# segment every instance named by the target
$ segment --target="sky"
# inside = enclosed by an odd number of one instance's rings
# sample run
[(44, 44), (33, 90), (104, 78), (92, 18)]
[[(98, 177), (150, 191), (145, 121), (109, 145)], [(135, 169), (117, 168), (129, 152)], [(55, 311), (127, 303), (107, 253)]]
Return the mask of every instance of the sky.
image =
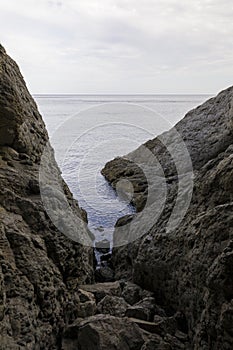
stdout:
[(0, 41), (7, 51), (18, 63), (32, 93), (127, 94), (156, 94), (181, 93), (189, 94), (208, 93), (213, 94), (233, 84), (233, 0), (98, 0), (0, 0)]

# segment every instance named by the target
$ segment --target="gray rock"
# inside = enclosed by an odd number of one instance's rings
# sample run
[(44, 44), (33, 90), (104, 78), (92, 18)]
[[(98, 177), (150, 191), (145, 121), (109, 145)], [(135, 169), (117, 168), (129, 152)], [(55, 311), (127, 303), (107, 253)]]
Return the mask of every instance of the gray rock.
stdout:
[(4, 49), (0, 46), (0, 174), (0, 331), (1, 337), (0, 344), (1, 349), (56, 349), (60, 335), (66, 323), (71, 323), (77, 318), (80, 303), (77, 293), (68, 288), (66, 281), (76, 279), (79, 284), (86, 283), (92, 283), (94, 274), (92, 265), (93, 253), (91, 249), (82, 246), (70, 240), (57, 230), (48, 217), (40, 196), (39, 179), (39, 163), (46, 143), (50, 149), (50, 167), (63, 189), (68, 202), (75, 216), (82, 217), (83, 213), (60, 175), (60, 171), (55, 161), (52, 148), (49, 144), (48, 136), (44, 123), (35, 103), (28, 91), (22, 76), (17, 65), (6, 53)]
[(109, 314), (113, 316), (120, 317), (124, 317), (127, 309), (129, 306), (123, 298), (114, 296), (106, 296), (98, 303), (97, 308), (97, 313), (102, 314)]
[(95, 301), (95, 298), (93, 293), (89, 292), (79, 288), (78, 291), (78, 295), (81, 303), (83, 303), (91, 301)]
[(154, 298), (145, 298), (145, 299), (130, 307), (126, 310), (126, 316), (129, 317), (135, 318), (148, 321), (152, 321), (155, 311), (155, 302)]
[(85, 318), (91, 316), (93, 316), (96, 312), (96, 303), (95, 299), (94, 294), (91, 293), (83, 290), (81, 289), (78, 290), (78, 295), (80, 303), (79, 302), (79, 307), (77, 315), (80, 318)]
[(95, 280), (97, 283), (100, 282), (102, 283), (107, 282), (111, 282), (115, 281), (115, 276), (114, 272), (110, 267), (106, 266), (105, 267), (101, 267), (97, 269), (96, 268), (95, 275)]
[(125, 318), (118, 318), (108, 315), (96, 315), (81, 322), (79, 321), (70, 326), (63, 334), (63, 350), (77, 349), (84, 350), (95, 350), (99, 349), (104, 350), (114, 350), (118, 349), (125, 350), (140, 350), (144, 342), (140, 331), (136, 324)]
[(133, 305), (140, 301), (141, 299), (141, 294), (142, 288), (137, 285), (133, 283), (129, 282), (128, 282), (126, 283), (125, 284), (123, 288), (122, 295), (123, 299), (124, 298), (128, 304)]
[(121, 287), (119, 282), (117, 281), (115, 282), (101, 283), (89, 285), (80, 285), (80, 289), (84, 290), (88, 292), (93, 293), (96, 299), (97, 303), (101, 300), (107, 295), (120, 297), (121, 295)]

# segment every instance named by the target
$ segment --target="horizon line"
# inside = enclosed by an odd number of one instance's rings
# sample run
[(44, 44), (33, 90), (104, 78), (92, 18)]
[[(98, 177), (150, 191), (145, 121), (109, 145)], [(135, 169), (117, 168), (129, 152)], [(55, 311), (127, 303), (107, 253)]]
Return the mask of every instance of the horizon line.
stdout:
[(38, 93), (32, 93), (32, 95), (56, 95), (60, 96), (63, 95), (72, 96), (70, 95), (77, 96), (87, 96), (85, 95), (94, 96), (137, 96), (153, 96), (172, 95), (185, 95), (189, 96), (198, 95), (208, 95), (217, 94), (215, 93), (61, 93), (40, 93), (36, 92)]

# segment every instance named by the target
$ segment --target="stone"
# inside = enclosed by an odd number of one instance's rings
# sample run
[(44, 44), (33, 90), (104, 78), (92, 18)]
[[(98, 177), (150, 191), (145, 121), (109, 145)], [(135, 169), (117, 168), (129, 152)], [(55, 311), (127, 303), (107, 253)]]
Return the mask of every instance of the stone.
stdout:
[(117, 282), (100, 283), (89, 285), (80, 285), (80, 289), (81, 289), (94, 294), (97, 303), (101, 300), (107, 295), (120, 297), (121, 295), (121, 287), (119, 281), (115, 281)]
[(95, 280), (97, 283), (100, 282), (104, 283), (105, 282), (111, 282), (115, 281), (115, 276), (114, 272), (110, 267), (106, 266), (98, 268), (97, 268), (95, 272)]
[(125, 316), (132, 318), (135, 318), (148, 321), (152, 321), (153, 319), (154, 314), (155, 302), (154, 298), (146, 298), (134, 305), (127, 308)]
[(81, 289), (79, 289), (77, 295), (78, 293), (79, 301), (79, 306), (78, 310), (77, 317), (81, 318), (85, 318), (91, 316), (93, 316), (96, 312), (96, 303), (95, 299), (94, 294), (91, 293), (83, 290)]
[(78, 295), (81, 303), (83, 303), (91, 301), (95, 301), (95, 298), (93, 293), (89, 292), (79, 288), (78, 291)]
[(128, 304), (133, 305), (140, 301), (141, 297), (141, 288), (137, 285), (130, 282), (126, 282), (123, 288), (122, 295), (122, 296), (126, 301)]
[(79, 304), (79, 308), (77, 313), (77, 317), (82, 318), (87, 318), (87, 317), (95, 315), (96, 311), (96, 302), (94, 301), (87, 301), (83, 303), (81, 303)]
[(135, 323), (126, 318), (119, 318), (107, 315), (96, 315), (83, 321), (79, 321), (68, 327), (68, 329), (63, 333), (62, 348), (64, 350), (76, 349), (85, 350), (114, 350), (118, 349), (125, 350), (140, 350), (144, 342), (143, 338), (139, 329)]
[(114, 296), (106, 296), (98, 303), (97, 308), (97, 313), (102, 314), (109, 314), (113, 316), (120, 317), (124, 317), (127, 309), (129, 306), (123, 298)]

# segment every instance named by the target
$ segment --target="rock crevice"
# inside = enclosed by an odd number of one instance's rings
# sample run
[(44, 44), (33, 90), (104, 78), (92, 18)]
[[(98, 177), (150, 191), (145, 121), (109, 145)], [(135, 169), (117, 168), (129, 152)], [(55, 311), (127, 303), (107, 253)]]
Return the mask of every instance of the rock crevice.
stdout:
[[(30, 95), (17, 65), (6, 53), (0, 44), (0, 348), (10, 350), (36, 349), (67, 350), (153, 350), (158, 349), (229, 350), (233, 348), (233, 280), (232, 276), (233, 256), (233, 188), (232, 184), (233, 168), (233, 88), (229, 88), (189, 113), (171, 130), (141, 146), (127, 157), (115, 159), (107, 164), (102, 172), (114, 188), (120, 179), (125, 178), (132, 183), (134, 190), (133, 203), (138, 211), (135, 215), (142, 213), (147, 203), (151, 184), (153, 188), (152, 194), (156, 193), (162, 174), (160, 167), (156, 167), (156, 182), (150, 172), (154, 155), (158, 160), (164, 172), (167, 194), (164, 209), (152, 227), (135, 241), (121, 247), (114, 248), (112, 257), (106, 254), (106, 261), (114, 268), (93, 272), (93, 249), (82, 246), (65, 237), (55, 226), (45, 210), (41, 195), (39, 175), (41, 157), (46, 145), (51, 158), (47, 166), (51, 168), (73, 214), (85, 223), (86, 213), (79, 206), (60, 174), (44, 123), (35, 103)], [(191, 158), (194, 174), (194, 188), (191, 203), (181, 223), (168, 233), (166, 226), (175, 204), (179, 189), (179, 180), (190, 172), (189, 164), (184, 162), (179, 147), (174, 146), (178, 132), (184, 142)], [(128, 227), (134, 222), (134, 215), (119, 219), (116, 225), (115, 240), (118, 233), (117, 228)], [(76, 225), (72, 230), (89, 235), (87, 225)], [(63, 197), (57, 192), (54, 204), (59, 207)], [(171, 151), (174, 147), (180, 156), (175, 160)], [(146, 147), (152, 157), (143, 157), (143, 151)], [(122, 239), (127, 242), (127, 228)], [(58, 210), (58, 219), (63, 214)], [(104, 283), (95, 283), (95, 278)], [(178, 172), (182, 163), (182, 173)], [(153, 210), (149, 216), (156, 215)], [(184, 185), (181, 192), (186, 190)]]

